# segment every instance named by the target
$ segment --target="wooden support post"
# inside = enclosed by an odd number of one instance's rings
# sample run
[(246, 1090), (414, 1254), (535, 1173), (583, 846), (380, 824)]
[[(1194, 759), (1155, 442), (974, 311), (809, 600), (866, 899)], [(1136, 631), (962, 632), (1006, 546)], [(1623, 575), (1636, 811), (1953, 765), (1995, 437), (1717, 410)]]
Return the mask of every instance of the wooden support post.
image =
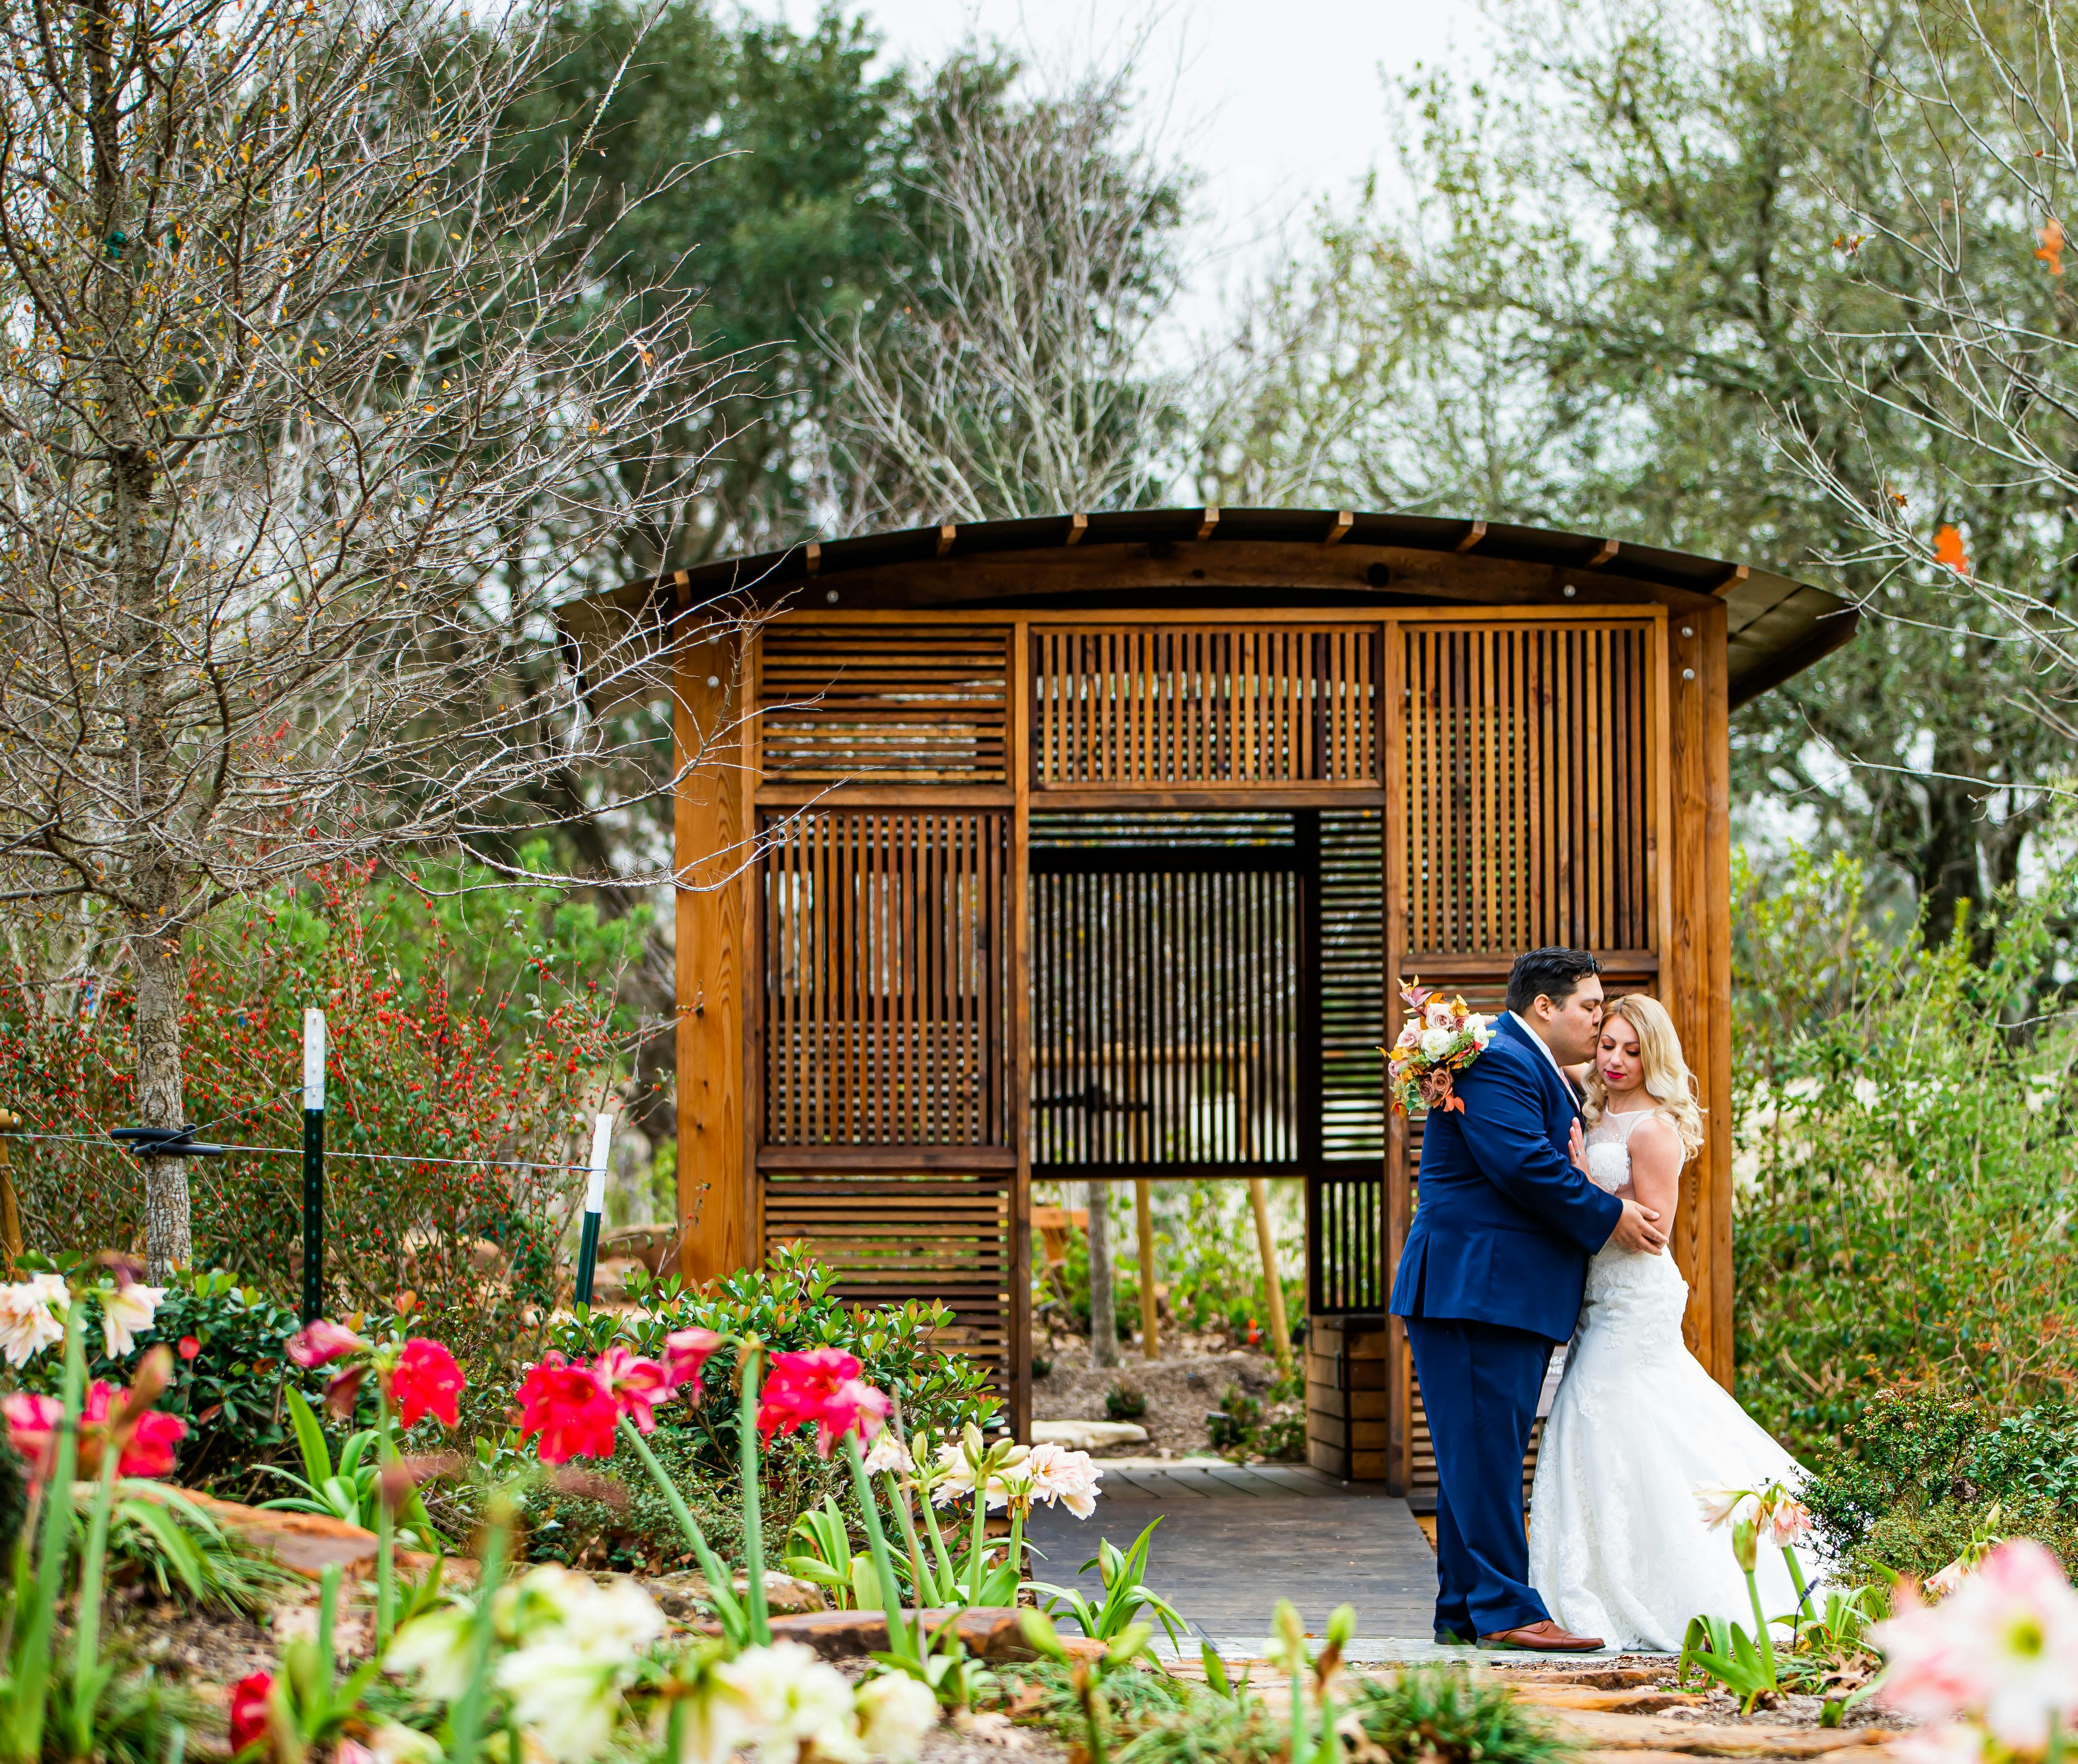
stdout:
[[(0, 1139), (0, 1249), (4, 1249), (10, 1273), (14, 1270), (23, 1250), (16, 1191), (11, 1175), (9, 1147), (4, 1139)], [(23, 1124), (19, 1117), (0, 1109), (0, 1132), (17, 1128)]]
[(679, 767), (696, 766), (678, 782), (674, 806), (674, 861), (678, 882), (676, 916), (678, 1183), (680, 1271), (688, 1282), (712, 1282), (759, 1259), (745, 1157), (744, 1011), (747, 883), (741, 874), (750, 857), (749, 793), (740, 709), (739, 675), (746, 661), (736, 638), (716, 626), (704, 640), (699, 630), (682, 631), (674, 669), (674, 750)]
[(1267, 1326), (1272, 1337), (1273, 1351), (1280, 1370), (1288, 1374), (1291, 1366), (1292, 1349), (1269, 1209), (1266, 1179), (1258, 1176), (1247, 1178), (1266, 1288)]
[(1156, 1285), (1156, 1260), (1151, 1203), (1151, 1179), (1139, 1179), (1135, 1182), (1136, 1225), (1138, 1245), (1141, 1320), (1144, 1358), (1153, 1362), (1160, 1358)]

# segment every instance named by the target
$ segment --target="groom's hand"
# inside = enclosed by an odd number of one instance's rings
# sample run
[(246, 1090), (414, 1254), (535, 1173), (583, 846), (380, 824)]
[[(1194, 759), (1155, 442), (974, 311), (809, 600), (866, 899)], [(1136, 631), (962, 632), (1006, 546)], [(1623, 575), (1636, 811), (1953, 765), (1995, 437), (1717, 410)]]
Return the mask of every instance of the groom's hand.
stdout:
[(1621, 1216), (1609, 1240), (1629, 1252), (1657, 1253), (1663, 1252), (1667, 1241), (1667, 1233), (1656, 1224), (1660, 1214), (1632, 1200), (1624, 1200)]

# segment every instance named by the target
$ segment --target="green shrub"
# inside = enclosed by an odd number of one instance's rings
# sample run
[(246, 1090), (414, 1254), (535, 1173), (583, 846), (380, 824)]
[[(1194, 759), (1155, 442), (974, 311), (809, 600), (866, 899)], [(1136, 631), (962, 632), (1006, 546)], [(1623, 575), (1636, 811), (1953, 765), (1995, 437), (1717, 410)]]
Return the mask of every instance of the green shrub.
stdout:
[[(173, 1382), (157, 1407), (187, 1420), (190, 1430), (180, 1449), (178, 1479), (192, 1487), (244, 1481), (251, 1466), (288, 1453), (291, 1440), (282, 1402), (285, 1383), (313, 1397), (324, 1380), (288, 1362), (283, 1344), (301, 1326), (296, 1314), (219, 1270), (176, 1276), (155, 1315), (152, 1328), (136, 1334), (131, 1353), (119, 1360), (106, 1355), (97, 1303), (85, 1299), (89, 1378), (127, 1384), (141, 1353), (161, 1343), (173, 1351)], [(35, 1357), (11, 1375), (19, 1387), (47, 1395), (58, 1395), (63, 1374), (58, 1355), (52, 1350)]]
[(2078, 1572), (2078, 1411), (2059, 1401), (2045, 1403), (1988, 1425), (1974, 1404), (1922, 1390), (1880, 1391), (1846, 1427), (1838, 1444), (1814, 1454), (1805, 1491), (1824, 1552), (1855, 1579), (1869, 1579), (1880, 1569), (1924, 1578), (1955, 1559), (1980, 1528), (2038, 1538)]
[(1504, 1686), (1450, 1666), (1408, 1669), (1390, 1679), (1362, 1679), (1350, 1694), (1348, 1705), (1367, 1737), (1391, 1764), (1554, 1764), (1575, 1755), (1575, 1749), (1558, 1737), (1547, 1719), (1515, 1699)]
[(1805, 1459), (1835, 1441), (1880, 1388), (1907, 1382), (1968, 1403), (1985, 1416), (2012, 1413), (2059, 1392), (2078, 1363), (2078, 1254), (2069, 1149), (2078, 1121), (2078, 1025), (2038, 1004), (2055, 982), (2058, 932), (2078, 897), (2078, 864), (2052, 871), (2027, 899), (2006, 901), (1935, 947), (1869, 911), (1863, 871), (1844, 858), (1824, 865), (1801, 853), (1783, 874), (1738, 865), (1734, 938), (1736, 1211), (1734, 1236), (1737, 1391), (1749, 1412)]
[(1115, 1422), (1133, 1422), (1141, 1420), (1146, 1413), (1147, 1400), (1144, 1393), (1121, 1382), (1115, 1383), (1108, 1390), (1105, 1399), (1105, 1409), (1108, 1418)]
[[(590, 1357), (618, 1340), (654, 1355), (669, 1332), (692, 1326), (762, 1340), (769, 1353), (835, 1345), (859, 1357), (867, 1379), (897, 1398), (904, 1428), (948, 1438), (968, 1422), (991, 1428), (1001, 1408), (984, 1362), (937, 1343), (953, 1322), (943, 1306), (849, 1306), (832, 1295), (836, 1277), (795, 1246), (779, 1246), (762, 1268), (740, 1272), (710, 1287), (687, 1290), (679, 1281), (634, 1278), (632, 1295), (643, 1309), (630, 1313), (582, 1311), (551, 1328), (551, 1345), (574, 1357)], [(623, 1567), (687, 1566), (686, 1546), (675, 1520), (647, 1477), (577, 1463), (570, 1476), (532, 1498), (528, 1519), (535, 1554), (575, 1565)], [(703, 1401), (693, 1409), (675, 1402), (660, 1408), (650, 1444), (724, 1558), (740, 1541), (736, 1349), (725, 1345), (707, 1362)], [(842, 1467), (817, 1458), (811, 1434), (776, 1437), (762, 1457), (762, 1502), (767, 1537), (785, 1537), (796, 1518), (833, 1493), (849, 1508), (851, 1488)]]

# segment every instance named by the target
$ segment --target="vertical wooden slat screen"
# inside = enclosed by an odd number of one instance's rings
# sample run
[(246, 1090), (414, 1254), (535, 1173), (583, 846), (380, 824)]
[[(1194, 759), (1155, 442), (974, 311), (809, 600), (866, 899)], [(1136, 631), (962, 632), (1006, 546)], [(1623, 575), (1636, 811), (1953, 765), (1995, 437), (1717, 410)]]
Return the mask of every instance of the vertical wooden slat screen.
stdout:
[(1007, 962), (1010, 949), (1008, 813), (995, 810), (904, 808), (813, 811), (795, 817), (764, 859), (765, 1015), (765, 1142), (786, 1145), (1008, 1146), (1011, 1120)]
[(1295, 841), (1292, 815), (1276, 812), (1183, 817), (1037, 816), (1029, 857), (1033, 919), (1033, 1161), (1035, 1168), (1156, 1166), (1171, 1172), (1294, 1165), (1300, 1154), (1301, 888), (1308, 861)]
[(1035, 789), (1218, 783), (1375, 782), (1377, 774), (1378, 688), (1383, 665), (1377, 626), (1130, 627), (1047, 626), (1033, 630), (1032, 780)]
[(1651, 842), (1650, 628), (1642, 623), (1444, 625), (1408, 623), (1403, 629), (1406, 723), (1400, 761), (1405, 766), (1407, 917), (1404, 947), (1413, 958), (1517, 951), (1555, 944), (1604, 952), (1650, 950), (1656, 942)]
[(813, 782), (854, 779), (864, 782), (999, 783), (1006, 780), (1009, 632), (1006, 628), (959, 624), (817, 627), (787, 623), (773, 628), (763, 638), (759, 696), (762, 773), (769, 779)]

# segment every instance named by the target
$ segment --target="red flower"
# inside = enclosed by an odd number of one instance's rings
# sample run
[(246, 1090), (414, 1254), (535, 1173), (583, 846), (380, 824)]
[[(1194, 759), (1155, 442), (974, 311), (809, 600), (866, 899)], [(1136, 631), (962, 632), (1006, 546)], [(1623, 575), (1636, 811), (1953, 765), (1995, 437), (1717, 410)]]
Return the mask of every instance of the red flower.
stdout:
[[(182, 1418), (147, 1409), (124, 1429), (119, 1428), (119, 1471), (122, 1475), (151, 1478), (167, 1474), (174, 1466), (177, 1445), (186, 1435), (187, 1424)], [(96, 1381), (87, 1393), (81, 1415), (82, 1428), (106, 1430), (126, 1392), (103, 1381)]]
[(600, 1353), (592, 1366), (593, 1375), (620, 1414), (626, 1414), (645, 1434), (654, 1430), (653, 1404), (674, 1395), (674, 1382), (665, 1365), (635, 1354), (625, 1347), (616, 1344)]
[(873, 1438), (891, 1406), (885, 1395), (862, 1380), (862, 1365), (855, 1356), (837, 1348), (774, 1354), (770, 1374), (762, 1392), (757, 1424), (761, 1437), (768, 1441), (775, 1430), (816, 1424), (818, 1453), (827, 1457), (832, 1445), (846, 1433), (856, 1428), (862, 1442)]
[(196, 1357), (201, 1350), (201, 1344), (198, 1337), (193, 1335), (182, 1337), (177, 1344), (177, 1351), (181, 1358), (185, 1361), (191, 1361)]
[(273, 1684), (272, 1675), (258, 1671), (237, 1682), (231, 1688), (228, 1708), (229, 1742), (234, 1754), (265, 1738), (269, 1727), (268, 1705)]
[(465, 1384), (465, 1376), (445, 1345), (431, 1339), (414, 1337), (406, 1341), (390, 1380), (389, 1391), (399, 1424), (409, 1428), (430, 1412), (450, 1428), (458, 1424), (458, 1398)]
[(562, 1353), (552, 1349), (528, 1373), (517, 1393), (521, 1410), (520, 1427), (523, 1436), (539, 1434), (538, 1454), (542, 1462), (557, 1466), (579, 1455), (605, 1458), (612, 1456), (619, 1407), (589, 1367), (571, 1364)]
[(0, 1416), (4, 1416), (10, 1442), (28, 1465), (33, 1479), (40, 1482), (48, 1473), (56, 1430), (63, 1414), (62, 1404), (56, 1399), (16, 1392), (0, 1399)]
[(361, 1336), (323, 1319), (318, 1319), (290, 1337), (286, 1344), (286, 1354), (298, 1366), (310, 1369), (323, 1366), (349, 1353), (366, 1349), (369, 1345)]
[(703, 1396), (701, 1375), (705, 1362), (720, 1344), (723, 1337), (712, 1330), (695, 1327), (674, 1332), (667, 1336), (664, 1345), (663, 1365), (673, 1387), (678, 1388), (690, 1385), (689, 1403), (698, 1403)]

